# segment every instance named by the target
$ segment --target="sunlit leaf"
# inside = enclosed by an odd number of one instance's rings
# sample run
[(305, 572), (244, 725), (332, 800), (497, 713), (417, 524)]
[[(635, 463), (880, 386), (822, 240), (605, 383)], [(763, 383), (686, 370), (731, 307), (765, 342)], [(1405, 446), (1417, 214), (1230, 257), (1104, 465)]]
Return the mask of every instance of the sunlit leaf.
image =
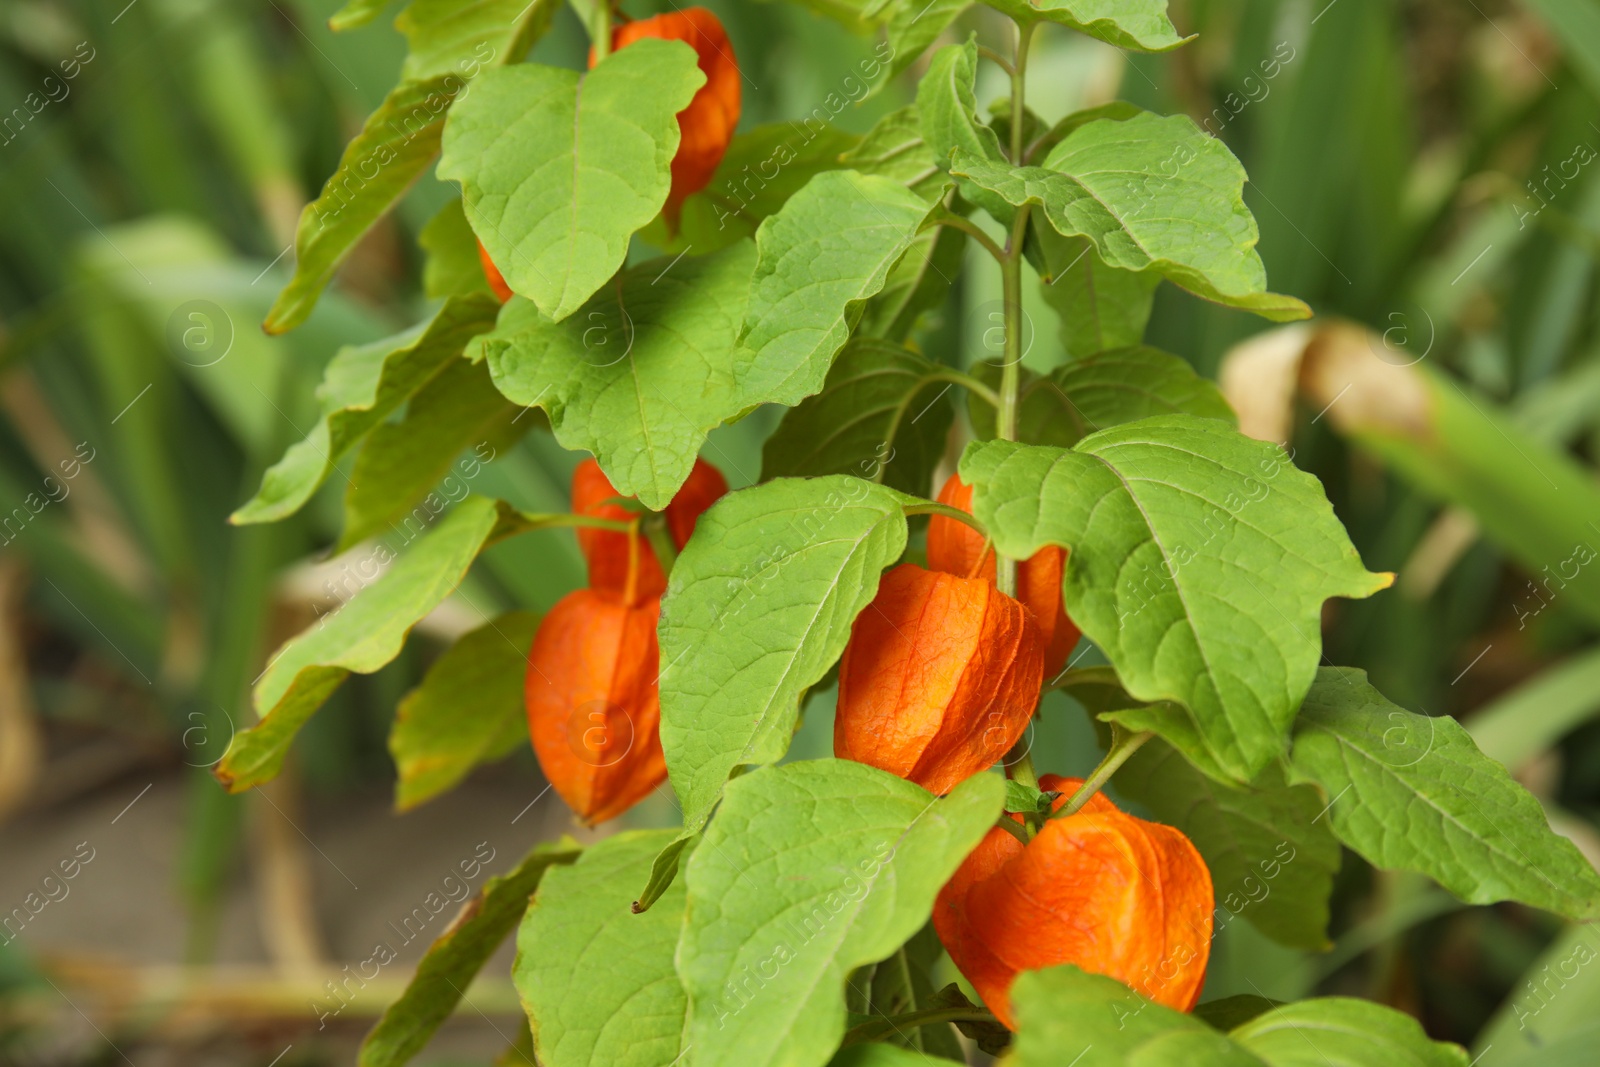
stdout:
[(1171, 415), (1140, 420), (1087, 436), (1071, 450), (994, 441), (971, 444), (961, 462), (962, 478), (976, 486), (974, 509), (1004, 555), (1026, 559), (1046, 543), (1071, 548), (1064, 594), (1069, 616), (1105, 651), (1129, 694), (1142, 701), (1171, 700), (1187, 711), (1212, 758), (1239, 781), (1248, 781), (1284, 750), (1288, 729), (1321, 659), (1321, 609), (1328, 597), (1365, 597), (1388, 585), (1392, 576), (1367, 572), (1315, 478), (1296, 469), (1277, 447), (1245, 437), (1219, 420)]
[(438, 176), (461, 182), (466, 216), (511, 289), (532, 299), (546, 315), (558, 321), (578, 310), (623, 264), (631, 235), (657, 215), (670, 188), (669, 164), (680, 142), (676, 116), (706, 79), (684, 42), (645, 39), (615, 51), (587, 73), (527, 63), (483, 72), (453, 110), (444, 133)]
[(914, 784), (864, 764), (828, 759), (763, 769), (730, 782), (720, 811), (686, 866), (688, 909), (676, 963), (691, 1005), (685, 1037), (698, 1065), (817, 1067), (827, 1063), (846, 1029), (845, 985), (852, 968), (887, 957), (928, 921), (936, 893), (999, 815), (1004, 782), (998, 775), (976, 774), (940, 800)]
[(1364, 672), (1349, 668), (1324, 668), (1319, 673), (1296, 724), (1290, 760), (1291, 780), (1316, 784), (1326, 796), (1328, 822), (1339, 838), (1377, 867), (1422, 872), (1466, 902), (1482, 904), (1511, 899), (1582, 921), (1600, 916), (1600, 876), (1570, 840), (1551, 831), (1540, 803), (1498, 764), (1481, 754), (1464, 729), (1450, 717), (1417, 715), (1395, 706), (1367, 682)]

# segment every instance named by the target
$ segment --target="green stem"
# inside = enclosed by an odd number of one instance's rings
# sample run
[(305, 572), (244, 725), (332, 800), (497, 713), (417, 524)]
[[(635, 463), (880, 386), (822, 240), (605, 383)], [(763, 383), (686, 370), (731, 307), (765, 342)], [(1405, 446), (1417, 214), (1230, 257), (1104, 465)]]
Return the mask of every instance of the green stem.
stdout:
[(664, 576), (669, 576), (678, 554), (676, 545), (666, 524), (664, 516), (658, 515), (650, 515), (642, 523), (643, 531), (657, 558)]
[[(1004, 358), (997, 410), (997, 439), (1015, 441), (1020, 374), (1022, 323), (1021, 285), (1023, 246), (1030, 209), (1026, 204), (1017, 211), (1001, 263), (1003, 290)], [(1025, 114), (1025, 75), (1028, 51), (1035, 26), (1033, 22), (1019, 23), (1015, 59), (1011, 74), (1012, 92), (1011, 101), (1010, 158), (1020, 160), (1023, 148), (1023, 125)], [(996, 585), (1000, 592), (1013, 597), (1016, 592), (1016, 564), (1013, 559), (997, 553)]]
[(1009, 75), (1013, 74), (1015, 69), (1012, 62), (999, 53), (985, 46), (978, 45), (978, 53), (981, 57), (989, 60), (997, 65)]
[(1051, 814), (1050, 818), (1062, 818), (1076, 813), (1097, 793), (1102, 789), (1116, 771), (1146, 742), (1154, 735), (1150, 732), (1144, 731), (1131, 733), (1114, 724), (1112, 746), (1105, 757), (1091, 775), (1064, 805)]
[(1018, 24), (1018, 38), (1014, 62), (1010, 65), (1011, 97), (1010, 159), (1015, 163), (1020, 163), (1022, 159), (1025, 112), (1025, 75), (1029, 48), (1037, 22), (1029, 21)]
[(963, 523), (987, 539), (988, 533), (985, 526), (969, 513), (949, 505), (936, 502), (924, 502), (905, 506), (903, 510), (907, 516), (927, 514), (944, 516)]
[(1028, 844), (1029, 838), (1027, 830), (1007, 813), (1003, 813), (996, 823), (997, 827), (1008, 833), (1024, 845)]
[(993, 1014), (982, 1009), (969, 1007), (927, 1009), (898, 1016), (872, 1020), (852, 1028), (844, 1037), (842, 1047), (878, 1039), (894, 1032), (898, 1029), (908, 1029), (944, 1023), (969, 1021), (976, 1022), (994, 1022), (995, 1018)]
[(948, 381), (963, 387), (981, 398), (998, 410), (1001, 402), (1000, 395), (993, 389), (974, 377), (952, 369), (941, 369), (925, 375), (925, 381)]
[(606, 58), (610, 54), (613, 22), (612, 0), (592, 0), (593, 4), (589, 30), (596, 63)]
[(937, 215), (935, 221), (939, 224), (960, 230), (976, 240), (995, 260), (1003, 265), (1005, 258), (1005, 252), (983, 229), (965, 217), (945, 209)]
[(1059, 689), (1069, 689), (1081, 686), (1108, 686), (1120, 688), (1121, 684), (1114, 668), (1107, 666), (1068, 669), (1056, 681), (1053, 687)]

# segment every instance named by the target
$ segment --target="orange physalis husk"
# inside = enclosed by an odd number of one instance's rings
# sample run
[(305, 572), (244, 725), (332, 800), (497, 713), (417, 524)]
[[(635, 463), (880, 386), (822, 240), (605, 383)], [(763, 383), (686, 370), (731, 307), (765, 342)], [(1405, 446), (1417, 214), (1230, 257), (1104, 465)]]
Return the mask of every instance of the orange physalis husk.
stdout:
[[(1066, 552), (1057, 546), (1047, 546), (1017, 565), (1017, 598), (1032, 611), (1038, 621), (1045, 646), (1044, 678), (1054, 678), (1066, 663), (1082, 633), (1064, 611), (1062, 592)], [(996, 560), (993, 548), (976, 531), (958, 520), (936, 515), (930, 521), (927, 533), (927, 556), (929, 569), (995, 581)], [(973, 489), (953, 473), (939, 494), (938, 501), (971, 514)]]
[(501, 303), (505, 303), (514, 295), (498, 268), (494, 264), (487, 250), (481, 241), (477, 241), (477, 246), (480, 259), (485, 275), (490, 287)]
[[(590, 588), (614, 592), (632, 604), (664, 594), (667, 582), (652, 548), (644, 536), (580, 526), (577, 531), (578, 543), (588, 563)], [(717, 468), (698, 458), (688, 478), (665, 510), (667, 526), (678, 549), (685, 547), (700, 515), (728, 490), (726, 480)], [(619, 503), (604, 503), (620, 496), (593, 459), (583, 460), (574, 471), (572, 487), (573, 513), (624, 522), (640, 517)]]
[(1038, 701), (1042, 677), (1042, 648), (1038, 628), (1027, 609), (986, 582), (901, 564), (883, 575), (876, 598), (857, 616), (840, 665), (834, 746), (836, 756), (877, 766), (941, 795), (1001, 759), (1023, 733)]
[(631, 606), (613, 594), (582, 588), (564, 597), (542, 620), (529, 654), (524, 698), (533, 747), (546, 778), (584, 823), (593, 824), (618, 816), (654, 790), (667, 776), (659, 735), (658, 648), (656, 631), (660, 602), (656, 598)]
[[(675, 229), (682, 201), (709, 184), (732, 139), (741, 111), (741, 78), (732, 46), (721, 23), (713, 13), (703, 7), (690, 7), (621, 25), (612, 32), (612, 49), (619, 50), (643, 37), (683, 41), (695, 49), (699, 67), (708, 79), (678, 116), (681, 139), (671, 165), (671, 187), (666, 204), (666, 217)], [(591, 49), (589, 65), (593, 67), (596, 59)]]
[[(1147, 998), (1184, 1012), (1193, 1009), (1203, 986), (1212, 935), (1213, 891), (1209, 870), (1189, 839), (1177, 829), (1122, 813), (1104, 794), (1096, 794), (1074, 815), (1048, 821), (1026, 846), (1002, 829), (992, 828), (937, 896), (933, 918), (935, 929), (952, 959), (1000, 1021), (1015, 1030), (1007, 992), (1019, 972), (1069, 964), (1122, 981)], [(1053, 807), (1064, 805), (1083, 780), (1044, 776), (1040, 788), (1061, 793)]]

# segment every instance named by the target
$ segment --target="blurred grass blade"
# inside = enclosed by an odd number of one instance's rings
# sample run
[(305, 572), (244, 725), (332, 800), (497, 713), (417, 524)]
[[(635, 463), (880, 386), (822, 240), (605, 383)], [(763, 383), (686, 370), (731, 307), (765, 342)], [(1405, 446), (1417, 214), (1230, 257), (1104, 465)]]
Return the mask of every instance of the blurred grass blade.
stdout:
[(1487, 399), (1473, 396), (1451, 379), (1390, 351), (1379, 337), (1357, 326), (1338, 324), (1323, 328), (1306, 348), (1299, 371), (1299, 383), (1312, 409), (1321, 409), (1339, 431), (1373, 453), (1426, 495), (1470, 511), (1489, 538), (1501, 546), (1538, 580), (1519, 592), (1514, 608), (1523, 624), (1555, 602), (1600, 622), (1600, 566), (1594, 566), (1600, 547), (1600, 495), (1589, 472), (1525, 431)]
[(1545, 22), (1559, 40), (1568, 59), (1587, 82), (1592, 92), (1600, 95), (1600, 6), (1590, 0), (1523, 0), (1523, 6), (1530, 8)]
[(1596, 648), (1543, 671), (1530, 680), (1476, 713), (1467, 726), (1481, 751), (1514, 771), (1600, 711), (1600, 648)]
[(1600, 934), (1593, 925), (1575, 924), (1567, 927), (1532, 965), (1476, 1039), (1474, 1067), (1591, 1067), (1595, 1062), (1596, 1043), (1600, 1041), (1600, 1025), (1595, 1018), (1595, 1005), (1600, 1002), (1600, 968), (1592, 965), (1600, 951)]

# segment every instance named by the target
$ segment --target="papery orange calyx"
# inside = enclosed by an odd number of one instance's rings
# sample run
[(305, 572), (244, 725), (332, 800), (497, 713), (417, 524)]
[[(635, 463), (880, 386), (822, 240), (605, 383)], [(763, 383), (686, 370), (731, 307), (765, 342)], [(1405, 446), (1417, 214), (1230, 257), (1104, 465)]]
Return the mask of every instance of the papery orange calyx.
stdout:
[(480, 240), (476, 242), (479, 256), (486, 279), (491, 289), (502, 304), (509, 301), (514, 294), (512, 290), (506, 282), (500, 270), (496, 267), (483, 243)]
[[(587, 561), (591, 588), (612, 592), (633, 603), (664, 594), (667, 580), (653, 549), (642, 534), (582, 527), (577, 530), (579, 546)], [(677, 548), (685, 547), (700, 515), (727, 491), (727, 482), (718, 468), (698, 458), (689, 476), (664, 512), (667, 527)], [(624, 522), (640, 519), (642, 514), (614, 501), (620, 496), (593, 458), (582, 461), (573, 472), (571, 508), (575, 514)]]
[[(1189, 839), (1175, 828), (1126, 815), (1102, 794), (1096, 794), (1075, 814), (1049, 820), (1025, 846), (1002, 828), (992, 828), (937, 896), (933, 917), (935, 928), (952, 959), (1000, 1021), (1015, 1030), (1008, 991), (1019, 972), (1067, 964), (1114, 978), (1154, 1001), (1185, 1012), (1193, 1008), (1203, 987), (1212, 934), (1213, 890), (1209, 870)], [(1061, 793), (1052, 806), (1059, 810), (1083, 782), (1045, 775), (1040, 789)]]
[[(684, 41), (695, 50), (699, 66), (707, 79), (686, 108), (678, 113), (680, 143), (671, 165), (672, 182), (665, 208), (667, 219), (674, 230), (683, 201), (709, 184), (731, 141), (741, 112), (741, 77), (730, 40), (718, 17), (704, 7), (690, 7), (622, 24), (612, 31), (612, 49), (619, 50), (640, 39), (651, 38)], [(591, 49), (588, 66), (594, 67), (597, 58)]]
[[(1045, 648), (1044, 677), (1054, 678), (1063, 668), (1082, 634), (1065, 612), (1062, 589), (1067, 553), (1058, 546), (1047, 546), (1017, 565), (1017, 598), (1033, 612), (1039, 624)], [(956, 519), (935, 515), (930, 520), (927, 535), (927, 556), (929, 569), (970, 577), (981, 577), (993, 583), (996, 573), (996, 557), (992, 546), (976, 530)], [(958, 474), (952, 474), (943, 487), (937, 501), (971, 514), (973, 487), (963, 482)]]
[(617, 817), (653, 791), (667, 776), (659, 735), (658, 650), (656, 631), (660, 603), (657, 598), (630, 605), (614, 594), (583, 588), (564, 597), (542, 620), (529, 654), (525, 688), (525, 703), (533, 748), (548, 782), (587, 825)]
[(942, 794), (1001, 759), (1023, 733), (1037, 703), (1042, 677), (1042, 647), (1036, 622), (1019, 602), (998, 592), (991, 582), (930, 571), (903, 563), (883, 575), (876, 598), (857, 616), (840, 665), (834, 744), (835, 755), (876, 766)]

